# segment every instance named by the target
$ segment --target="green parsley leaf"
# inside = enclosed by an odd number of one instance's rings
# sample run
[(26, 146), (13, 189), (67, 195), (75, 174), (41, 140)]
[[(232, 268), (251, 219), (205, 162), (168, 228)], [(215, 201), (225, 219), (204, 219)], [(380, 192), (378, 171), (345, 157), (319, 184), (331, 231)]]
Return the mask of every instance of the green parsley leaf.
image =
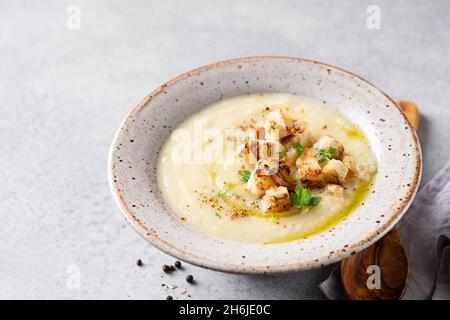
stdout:
[(293, 206), (297, 208), (313, 207), (318, 205), (320, 202), (322, 198), (320, 197), (313, 197), (310, 189), (304, 188), (299, 184), (297, 184), (295, 191), (290, 193), (290, 196)]
[(280, 153), (279, 151), (279, 156), (280, 158), (284, 158), (287, 157), (287, 152), (285, 151), (281, 151)]
[(215, 194), (217, 198), (222, 198), (222, 200), (225, 196), (226, 192), (222, 191), (217, 191), (219, 192), (215, 192), (217, 193)]
[(251, 173), (249, 170), (239, 170), (238, 173), (239, 176), (241, 181), (246, 183), (249, 180)]
[(236, 192), (232, 192), (229, 196), (228, 195), (229, 199), (233, 199), (237, 197), (239, 194)]
[(216, 211), (215, 214), (216, 217), (220, 219), (222, 218), (222, 217), (219, 212)]
[(219, 191), (216, 193), (216, 197), (219, 198), (221, 198), (223, 200), (231, 200), (238, 196), (238, 193), (234, 192), (230, 193), (232, 192), (229, 190), (225, 190), (223, 191)]
[(311, 197), (310, 202), (309, 201), (310, 206), (314, 207), (318, 205), (321, 201), (322, 198), (320, 197)]
[(295, 147), (296, 149), (297, 158), (299, 158), (302, 154), (303, 150), (303, 146), (299, 143), (297, 143)]
[(321, 164), (327, 160), (331, 160), (332, 159), (335, 152), (337, 151), (336, 148), (331, 147), (327, 150), (320, 149), (318, 148), (314, 149), (314, 153), (319, 156), (319, 158), (318, 163)]

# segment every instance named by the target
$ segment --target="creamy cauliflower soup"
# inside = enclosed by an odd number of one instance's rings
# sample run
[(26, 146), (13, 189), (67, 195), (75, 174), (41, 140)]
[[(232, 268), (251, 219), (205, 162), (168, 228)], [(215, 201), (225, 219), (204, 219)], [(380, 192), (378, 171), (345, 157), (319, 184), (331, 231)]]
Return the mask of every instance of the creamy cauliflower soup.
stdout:
[(161, 150), (158, 166), (158, 183), (164, 197), (170, 208), (179, 216), (182, 223), (186, 223), (209, 235), (237, 241), (268, 244), (298, 240), (323, 232), (341, 221), (360, 205), (370, 188), (377, 170), (377, 162), (368, 140), (360, 128), (331, 107), (308, 98), (284, 94), (257, 94), (231, 98), (216, 103), (193, 115), (178, 126)]

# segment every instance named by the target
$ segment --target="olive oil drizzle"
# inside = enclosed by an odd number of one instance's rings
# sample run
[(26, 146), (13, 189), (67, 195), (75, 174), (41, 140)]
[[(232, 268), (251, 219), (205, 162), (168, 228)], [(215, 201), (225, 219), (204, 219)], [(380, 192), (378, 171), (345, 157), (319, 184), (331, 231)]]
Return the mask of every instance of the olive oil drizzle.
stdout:
[[(273, 244), (290, 242), (307, 238), (326, 231), (341, 222), (360, 206), (371, 188), (375, 175), (373, 175), (369, 181), (360, 184), (354, 189), (352, 197), (348, 204), (346, 204), (343, 208), (333, 215), (334, 216), (311, 230), (291, 233), (285, 236), (275, 238), (263, 244)], [(239, 203), (233, 199), (224, 199), (224, 202), (235, 210), (239, 210), (244, 211), (247, 215), (267, 219), (269, 216), (257, 210), (248, 207)], [(285, 218), (290, 217), (304, 213), (305, 209), (294, 208), (294, 209), (289, 210), (273, 214), (272, 216), (276, 218)]]
[(332, 218), (319, 225), (311, 230), (298, 232), (289, 234), (285, 236), (275, 238), (271, 240), (263, 243), (268, 244), (274, 244), (281, 243), (290, 242), (307, 238), (321, 233), (328, 230), (339, 223), (346, 219), (349, 215), (359, 207), (365, 198), (369, 191), (373, 181), (374, 177), (370, 181), (360, 184), (356, 189), (350, 202), (335, 214), (334, 214)]

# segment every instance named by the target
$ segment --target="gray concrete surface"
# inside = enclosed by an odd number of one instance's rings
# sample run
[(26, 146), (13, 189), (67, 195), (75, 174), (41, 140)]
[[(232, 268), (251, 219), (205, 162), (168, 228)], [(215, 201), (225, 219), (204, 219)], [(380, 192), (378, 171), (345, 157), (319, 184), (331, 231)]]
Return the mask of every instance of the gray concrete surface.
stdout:
[[(264, 298), (308, 299), (325, 298), (316, 286), (327, 275), (327, 269), (282, 276), (261, 277), (224, 274), (189, 266), (183, 271), (167, 277), (161, 271), (161, 265), (174, 260), (147, 244), (126, 223), (116, 208), (107, 185), (106, 162), (109, 145), (121, 120), (133, 105), (157, 85), (179, 73), (204, 64), (233, 57), (253, 55), (285, 55), (305, 57), (323, 61), (348, 69), (368, 79), (397, 99), (411, 99), (420, 105), (423, 117), (420, 133), (424, 156), (423, 184), (450, 158), (450, 94), (449, 85), (450, 63), (450, 1), (444, 1), (192, 1), (4, 1), (0, 2), (0, 278), (0, 298), (106, 298), (161, 299), (169, 293), (179, 298), (189, 298), (179, 290), (187, 287), (191, 299)], [(368, 30), (366, 9), (373, 3), (381, 8), (381, 30)], [(69, 30), (67, 9), (73, 3), (81, 9), (81, 29)], [(185, 273), (191, 273), (199, 280), (195, 286), (187, 286), (184, 280)], [(178, 284), (178, 289), (165, 289), (161, 283)], [(141, 269), (135, 266), (135, 258), (141, 258), (145, 265)]]

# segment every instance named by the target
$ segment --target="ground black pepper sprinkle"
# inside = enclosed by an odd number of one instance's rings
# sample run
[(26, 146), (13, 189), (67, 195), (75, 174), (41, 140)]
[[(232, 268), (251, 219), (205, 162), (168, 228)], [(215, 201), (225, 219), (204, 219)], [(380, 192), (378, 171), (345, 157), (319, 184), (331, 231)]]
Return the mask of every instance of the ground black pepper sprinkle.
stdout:
[(173, 297), (169, 295), (166, 297), (166, 300), (173, 300)]
[(144, 264), (143, 263), (141, 259), (137, 259), (136, 261), (136, 265), (140, 267)]
[(192, 275), (187, 275), (186, 277), (186, 281), (189, 283), (193, 283), (194, 279)]
[(180, 261), (175, 261), (174, 265), (175, 265), (176, 268), (180, 269), (182, 266)]

